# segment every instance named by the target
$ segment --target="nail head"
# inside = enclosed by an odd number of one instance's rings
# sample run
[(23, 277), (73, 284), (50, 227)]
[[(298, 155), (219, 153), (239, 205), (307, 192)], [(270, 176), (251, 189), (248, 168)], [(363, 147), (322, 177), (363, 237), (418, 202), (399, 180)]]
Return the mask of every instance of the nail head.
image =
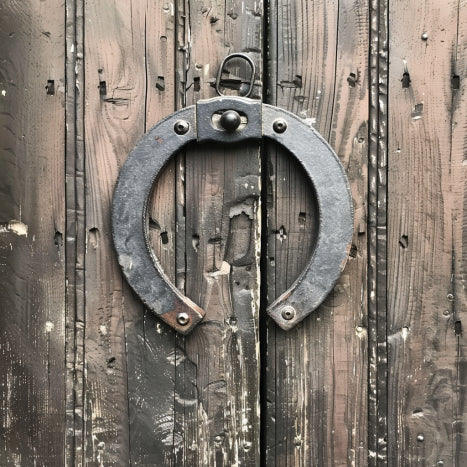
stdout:
[(179, 135), (183, 135), (187, 133), (190, 127), (189, 123), (187, 121), (183, 120), (180, 120), (176, 122), (174, 126), (174, 131)]
[(295, 309), (291, 306), (286, 306), (282, 309), (281, 314), (282, 318), (286, 320), (290, 320), (294, 318), (296, 313)]
[(277, 133), (283, 133), (286, 131), (287, 127), (287, 122), (283, 119), (279, 118), (281, 119), (276, 119), (273, 123), (273, 130)]
[(186, 326), (187, 325), (189, 321), (189, 317), (187, 313), (185, 312), (179, 312), (177, 316), (177, 320), (178, 324), (182, 326)]
[(228, 132), (233, 132), (240, 126), (241, 122), (241, 118), (238, 112), (234, 110), (227, 110), (222, 114), (219, 122), (222, 127)]

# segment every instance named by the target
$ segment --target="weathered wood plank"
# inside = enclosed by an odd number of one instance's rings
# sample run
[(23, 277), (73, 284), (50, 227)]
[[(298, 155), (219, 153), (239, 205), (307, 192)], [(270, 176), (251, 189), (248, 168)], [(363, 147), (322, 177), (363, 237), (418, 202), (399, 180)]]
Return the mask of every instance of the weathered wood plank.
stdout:
[(86, 273), (85, 358), (86, 377), (85, 386), (85, 458), (87, 465), (128, 464), (130, 459), (128, 382), (126, 348), (133, 348), (135, 344), (127, 341), (126, 319), (131, 325), (134, 315), (144, 317), (142, 306), (133, 298), (123, 280), (115, 258), (111, 237), (110, 215), (112, 195), (119, 168), (144, 131), (145, 125), (146, 86), (145, 69), (145, 24), (146, 2), (86, 2), (84, 11), (85, 23), (85, 95), (86, 223), (87, 246), (85, 263)]
[[(368, 3), (363, 1), (309, 3), (280, 1), (270, 3), (269, 20), (270, 53), (268, 73), (270, 102), (296, 113), (318, 129), (330, 142), (348, 170), (355, 207), (355, 237), (351, 257), (341, 278), (332, 295), (323, 306), (294, 330), (284, 333), (272, 323), (268, 324), (267, 345), (265, 465), (346, 465), (350, 463), (365, 464), (367, 454), (367, 381), (366, 280), (366, 236), (368, 80), (367, 69), (368, 29)], [(269, 301), (283, 293), (299, 275), (310, 256), (317, 226), (316, 204), (313, 193), (296, 163), (283, 153), (272, 151), (269, 158), (267, 278)]]
[[(171, 253), (164, 258), (163, 246), (159, 246), (164, 266), (180, 289), (208, 312), (205, 320), (189, 337), (176, 339), (177, 344), (172, 359), (175, 364), (174, 412), (173, 459), (166, 459), (163, 465), (230, 465), (236, 464), (255, 465), (259, 462), (259, 396), (258, 311), (259, 291), (258, 275), (259, 259), (259, 154), (256, 146), (235, 150), (210, 146), (191, 150), (177, 159), (175, 183), (171, 187), (157, 184), (152, 213), (162, 231), (161, 218), (167, 233), (165, 248), (171, 247), (175, 238), (174, 256), (170, 259)], [(261, 11), (253, 3), (243, 6), (215, 2), (208, 4), (179, 2), (175, 9), (177, 59), (175, 82), (177, 106), (187, 105), (215, 95), (212, 86), (222, 57), (233, 51), (249, 52), (260, 66), (261, 30)], [(173, 199), (174, 188), (177, 225), (174, 232), (167, 216), (168, 208), (157, 200)], [(230, 77), (247, 79), (247, 68), (230, 62)], [(160, 407), (154, 407), (154, 413), (161, 413)]]
[(65, 130), (64, 110), (65, 92), (64, 21), (65, 15), (63, 3), (53, 0), (49, 3), (5, 1), (0, 5), (0, 169), (0, 290), (1, 301), (0, 324), (0, 395), (2, 420), (0, 424), (0, 465), (64, 465), (65, 421), (65, 256), (63, 235), (65, 231), (65, 175), (64, 158)]
[(466, 126), (465, 80), (466, 74), (466, 2), (453, 1), (402, 2), (390, 1), (389, 28), (391, 66), (389, 78), (389, 149), (388, 277), (389, 413), (389, 465), (464, 465), (466, 457), (466, 443), (462, 422), (465, 418), (465, 339), (462, 328), (465, 317), (465, 248), (466, 146), (464, 137)]

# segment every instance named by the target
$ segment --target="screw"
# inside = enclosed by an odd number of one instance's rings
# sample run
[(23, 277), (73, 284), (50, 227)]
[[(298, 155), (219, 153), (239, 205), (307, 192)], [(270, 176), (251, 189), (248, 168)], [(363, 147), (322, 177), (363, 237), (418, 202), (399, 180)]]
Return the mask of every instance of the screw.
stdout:
[(454, 295), (450, 293), (446, 295), (448, 296), (447, 297), (448, 301), (451, 301), (451, 303), (454, 299)]
[(189, 123), (187, 121), (183, 120), (180, 120), (176, 122), (174, 126), (174, 131), (179, 135), (183, 135), (187, 133), (190, 127)]
[(295, 309), (291, 306), (285, 306), (282, 310), (281, 314), (283, 319), (288, 320), (290, 320), (294, 318), (296, 313)]
[(287, 122), (283, 119), (276, 119), (273, 123), (273, 128), (276, 133), (283, 133), (286, 131), (287, 127)]
[(418, 434), (417, 437), (417, 441), (422, 442), (424, 441), (424, 435), (422, 434)]
[(421, 37), (421, 38), (423, 41), (427, 41), (428, 39), (428, 34), (425, 32), (424, 32)]
[(444, 316), (449, 316), (450, 315), (450, 311), (448, 310), (444, 310), (443, 313)]
[(180, 312), (177, 316), (177, 320), (178, 324), (182, 326), (186, 326), (189, 322), (189, 318), (188, 314), (184, 312)]
[(219, 121), (221, 126), (228, 132), (233, 132), (240, 126), (241, 122), (241, 118), (238, 112), (237, 112), (233, 110), (226, 110), (221, 116), (220, 121)]

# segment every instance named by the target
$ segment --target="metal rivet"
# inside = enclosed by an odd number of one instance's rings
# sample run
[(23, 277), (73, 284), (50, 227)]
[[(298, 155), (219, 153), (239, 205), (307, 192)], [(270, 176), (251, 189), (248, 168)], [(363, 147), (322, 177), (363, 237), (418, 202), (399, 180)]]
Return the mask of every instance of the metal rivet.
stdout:
[(418, 434), (417, 437), (417, 441), (422, 442), (424, 441), (424, 435), (422, 434)]
[(290, 320), (294, 318), (296, 313), (295, 309), (291, 306), (285, 306), (282, 310), (281, 314), (282, 318), (286, 320)]
[(451, 294), (447, 294), (447, 297), (448, 301), (453, 301), (454, 299), (454, 295), (450, 293)]
[(273, 123), (273, 128), (276, 133), (282, 133), (286, 131), (287, 127), (287, 122), (283, 119), (276, 119)]
[(183, 120), (180, 120), (176, 122), (174, 126), (174, 130), (177, 134), (182, 135), (186, 134), (188, 131), (190, 127), (189, 123), (187, 121)]
[(448, 310), (444, 310), (443, 313), (444, 316), (449, 316), (450, 315), (450, 311)]
[(239, 113), (233, 110), (227, 110), (221, 115), (219, 123), (225, 130), (229, 132), (233, 132), (240, 126), (241, 122), (241, 118), (239, 114)]
[(186, 326), (187, 325), (189, 321), (189, 317), (187, 313), (185, 312), (180, 312), (177, 316), (177, 320), (178, 324), (182, 326)]
[(423, 41), (424, 39), (424, 41), (428, 40), (428, 34), (425, 32), (424, 32), (421, 37)]

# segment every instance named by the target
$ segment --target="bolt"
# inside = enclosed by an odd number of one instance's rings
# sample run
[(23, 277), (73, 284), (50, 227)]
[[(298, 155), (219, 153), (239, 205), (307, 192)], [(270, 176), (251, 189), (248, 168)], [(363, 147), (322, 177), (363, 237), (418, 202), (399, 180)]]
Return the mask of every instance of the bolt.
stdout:
[(448, 301), (451, 301), (451, 303), (454, 299), (454, 295), (450, 293), (446, 295), (448, 296), (447, 297)]
[(276, 119), (273, 123), (273, 128), (276, 133), (283, 133), (286, 131), (287, 127), (287, 122), (283, 119), (279, 118), (281, 119)]
[(237, 112), (233, 110), (226, 110), (221, 116), (220, 121), (219, 121), (221, 126), (228, 132), (233, 132), (240, 126), (241, 122), (241, 118), (238, 112)]
[(187, 121), (183, 120), (180, 120), (176, 122), (174, 126), (174, 131), (179, 135), (183, 135), (187, 133), (190, 127), (189, 123)]
[(288, 320), (290, 320), (294, 318), (296, 313), (295, 309), (291, 306), (285, 306), (282, 310), (281, 314), (283, 319)]
[(182, 326), (186, 326), (189, 322), (189, 317), (187, 313), (185, 312), (179, 312), (177, 316), (177, 320), (178, 324)]
[(423, 41), (427, 41), (428, 39), (428, 34), (425, 32), (424, 32), (421, 37), (421, 38)]
[(417, 437), (417, 441), (422, 442), (424, 441), (424, 435), (422, 434), (418, 434)]

